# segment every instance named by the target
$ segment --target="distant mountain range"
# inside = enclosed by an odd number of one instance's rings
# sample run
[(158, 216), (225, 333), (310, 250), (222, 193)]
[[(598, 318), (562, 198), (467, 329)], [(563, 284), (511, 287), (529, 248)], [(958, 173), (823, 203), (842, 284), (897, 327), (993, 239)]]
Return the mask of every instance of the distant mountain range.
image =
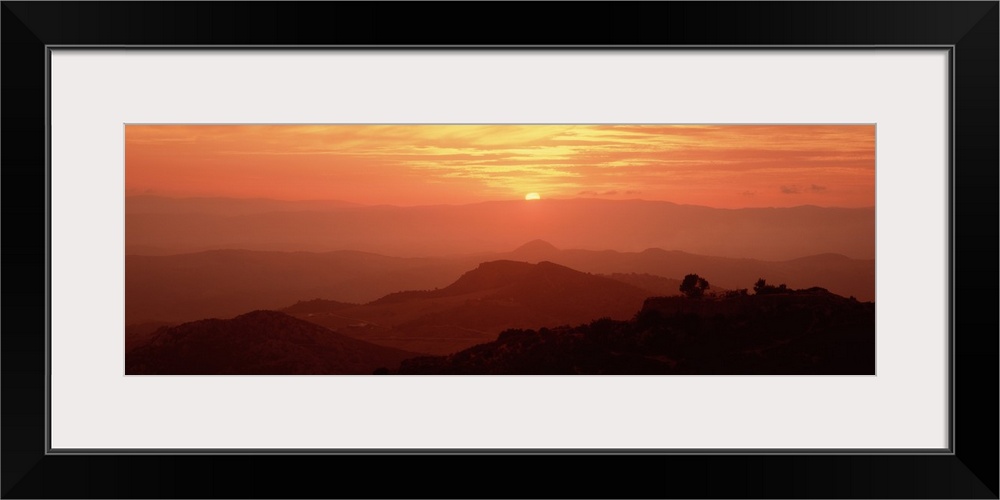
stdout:
[(875, 262), (828, 254), (778, 262), (705, 256), (655, 249), (636, 252), (561, 250), (542, 240), (535, 240), (507, 253), (487, 253), (447, 258), (402, 258), (352, 251), (319, 253), (299, 252), (261, 252), (245, 250), (224, 250), (168, 256), (126, 255), (125, 260), (126, 324), (156, 321), (180, 322), (213, 317), (226, 318), (254, 309), (278, 309), (300, 301), (319, 299), (362, 305), (394, 293), (409, 290), (430, 290), (447, 287), (469, 270), (486, 261), (505, 260), (532, 263), (549, 262), (587, 273), (599, 274), (643, 290), (647, 296), (678, 294), (680, 280), (687, 274), (696, 273), (708, 280), (714, 289), (751, 288), (758, 277), (774, 284), (784, 283), (793, 288), (824, 287), (837, 294), (869, 301), (875, 299)]
[(771, 286), (757, 294), (732, 293), (698, 299), (683, 297), (647, 297), (648, 291), (605, 277), (584, 273), (548, 262), (490, 261), (481, 264), (448, 286), (437, 290), (397, 292), (363, 305), (317, 300), (300, 301), (281, 311), (254, 311), (229, 319), (207, 319), (175, 325), (137, 324), (126, 329), (125, 369), (127, 375), (365, 374), (875, 374), (875, 304), (841, 297), (818, 287), (798, 290)]
[(397, 256), (448, 256), (497, 251), (541, 238), (563, 247), (599, 250), (608, 248), (636, 252), (652, 247), (705, 255), (773, 260), (787, 260), (809, 255), (833, 253), (861, 259), (875, 258), (875, 208), (830, 208), (816, 207), (721, 209), (656, 201), (583, 199), (487, 202), (474, 204), (406, 207), (353, 205), (341, 202), (287, 202), (272, 200), (233, 200), (221, 198), (172, 198), (130, 196), (125, 199), (125, 245), (127, 254), (164, 255), (220, 249), (323, 252), (347, 249)]
[(291, 201), (257, 198), (246, 199), (219, 197), (195, 197), (175, 198), (145, 195), (137, 195), (126, 197), (126, 213), (169, 214), (202, 214), (220, 216), (233, 216), (280, 212), (296, 212), (338, 210), (344, 208), (361, 206), (353, 203), (335, 200), (315, 200)]
[(127, 375), (208, 375), (369, 374), (380, 368), (391, 369), (417, 354), (368, 343), (344, 336), (317, 325), (274, 311), (254, 311), (229, 320), (209, 319), (160, 328), (146, 342), (131, 349), (125, 356), (125, 371)]

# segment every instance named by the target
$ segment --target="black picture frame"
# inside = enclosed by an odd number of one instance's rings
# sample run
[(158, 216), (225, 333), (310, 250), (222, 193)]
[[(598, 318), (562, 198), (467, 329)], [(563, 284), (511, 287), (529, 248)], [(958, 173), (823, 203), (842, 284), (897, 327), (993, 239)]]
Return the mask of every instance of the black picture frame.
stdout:
[[(918, 498), (998, 498), (998, 237), (998, 65), (999, 2), (674, 2), (552, 4), (547, 10), (534, 3), (108, 2), (3, 2), (2, 7), (2, 73), (3, 259), (7, 265), (0, 346), (2, 369), (2, 497), (7, 498), (150, 498), (459, 497)], [(396, 455), (299, 455), (179, 454), (55, 455), (46, 453), (46, 356), (47, 210), (47, 51), (49, 46), (367, 46), (418, 44), (424, 46), (720, 46), (951, 47), (953, 107), (952, 210), (953, 421), (951, 453), (940, 454), (640, 455), (509, 454), (486, 457), (448, 454)], [(375, 469), (386, 478), (369, 483), (366, 473)]]

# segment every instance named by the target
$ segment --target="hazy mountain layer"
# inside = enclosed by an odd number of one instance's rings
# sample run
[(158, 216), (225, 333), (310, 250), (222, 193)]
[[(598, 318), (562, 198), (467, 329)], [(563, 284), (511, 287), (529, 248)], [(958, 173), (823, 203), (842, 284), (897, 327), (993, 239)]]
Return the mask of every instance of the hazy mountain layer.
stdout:
[(149, 321), (188, 321), (207, 318), (227, 318), (253, 309), (272, 309), (284, 307), (297, 301), (318, 298), (357, 303), (366, 302), (399, 290), (432, 288), (446, 286), (471, 267), (474, 263), (434, 259), (405, 259), (351, 251), (320, 253), (296, 252), (259, 252), (239, 250), (222, 250), (169, 256), (145, 256), (129, 255), (125, 257), (125, 294), (126, 324)]
[(475, 204), (408, 207), (347, 205), (339, 202), (280, 202), (269, 200), (179, 199), (129, 196), (126, 200), (126, 254), (171, 254), (230, 248), (276, 251), (327, 251), (350, 249), (397, 256), (430, 256), (493, 252), (535, 239), (549, 240), (562, 248), (615, 249), (627, 251), (661, 248), (706, 255), (774, 260), (785, 260), (813, 254), (835, 253), (868, 260), (875, 256), (875, 208), (824, 208), (818, 207), (719, 209), (655, 201), (586, 199), (488, 202)]
[(702, 256), (654, 249), (632, 253), (611, 251), (559, 250), (544, 241), (534, 241), (511, 252), (448, 258), (399, 258), (352, 251), (320, 253), (298, 252), (262, 252), (231, 250), (167, 256), (126, 256), (126, 324), (153, 321), (181, 322), (213, 317), (226, 318), (254, 309), (276, 309), (300, 301), (319, 299), (352, 303), (366, 303), (395, 292), (446, 287), (482, 261), (503, 259), (535, 263), (547, 261), (585, 272), (606, 275), (648, 291), (648, 295), (671, 295), (671, 280), (680, 280), (685, 274), (696, 273), (707, 279), (714, 288), (729, 289), (750, 288), (759, 277), (775, 284), (784, 283), (793, 288), (823, 287), (843, 296), (854, 296), (861, 300), (875, 300), (875, 263), (871, 260), (857, 260), (830, 254), (779, 262)]
[(354, 203), (335, 200), (313, 200), (291, 201), (260, 198), (195, 197), (176, 198), (146, 195), (127, 196), (126, 213), (190, 214), (198, 213), (227, 216), (279, 212), (323, 211), (361, 206)]
[(477, 268), (464, 274), (449, 286), (435, 290), (398, 292), (361, 306), (332, 308), (320, 302), (312, 301), (310, 309), (299, 303), (285, 311), (298, 317), (374, 343), (427, 353), (450, 353), (469, 346), (494, 340), (503, 329), (582, 324), (601, 317), (628, 319), (637, 311), (651, 292), (609, 278), (592, 275), (547, 262), (535, 264), (509, 261), (494, 261), (480, 264)]

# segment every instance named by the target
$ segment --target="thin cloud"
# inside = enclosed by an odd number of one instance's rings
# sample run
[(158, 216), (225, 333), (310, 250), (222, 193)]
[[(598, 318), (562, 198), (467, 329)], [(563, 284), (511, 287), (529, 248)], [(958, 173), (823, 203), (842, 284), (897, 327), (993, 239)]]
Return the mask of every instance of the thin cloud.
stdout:
[[(796, 204), (803, 200), (781, 195), (823, 196), (824, 205), (870, 204), (874, 188), (874, 126), (787, 126), (553, 125), (348, 125), (284, 126), (127, 126), (126, 134), (129, 189), (156, 186), (164, 192), (212, 194), (243, 197), (335, 198), (376, 204), (384, 195), (401, 204), (519, 197), (529, 191), (545, 191), (549, 198), (577, 195), (589, 197), (639, 197), (639, 191), (626, 186), (643, 185), (642, 198), (711, 205)], [(389, 178), (394, 189), (356, 190), (360, 187), (381, 185)], [(253, 181), (229, 182), (251, 171), (258, 175)], [(421, 190), (424, 184), (448, 185), (450, 189)]]

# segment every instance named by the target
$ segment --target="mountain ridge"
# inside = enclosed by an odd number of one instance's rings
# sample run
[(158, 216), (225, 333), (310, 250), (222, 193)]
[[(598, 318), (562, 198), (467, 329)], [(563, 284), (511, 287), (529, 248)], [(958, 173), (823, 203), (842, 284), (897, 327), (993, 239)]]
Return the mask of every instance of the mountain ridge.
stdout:
[[(653, 292), (609, 278), (585, 273), (550, 262), (533, 264), (514, 261), (501, 260), (481, 263), (474, 269), (466, 272), (451, 284), (440, 289), (397, 292), (357, 307), (341, 309), (327, 314), (301, 314), (297, 317), (379, 344), (428, 352), (451, 352), (456, 349), (492, 340), (504, 328), (583, 323), (597, 317), (629, 318)], [(436, 342), (426, 342), (426, 338), (435, 338)]]

